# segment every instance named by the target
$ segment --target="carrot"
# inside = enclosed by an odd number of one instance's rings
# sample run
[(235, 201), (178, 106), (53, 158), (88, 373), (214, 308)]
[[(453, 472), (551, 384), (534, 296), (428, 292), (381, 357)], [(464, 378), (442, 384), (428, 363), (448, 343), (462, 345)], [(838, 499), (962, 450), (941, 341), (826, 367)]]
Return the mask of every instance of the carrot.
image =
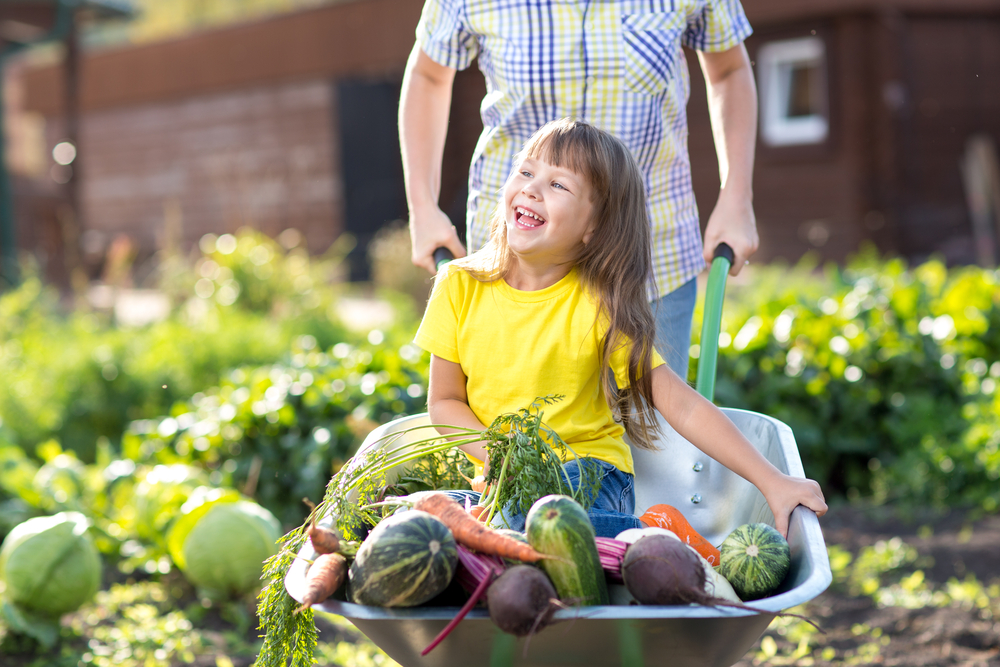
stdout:
[(317, 554), (324, 554), (335, 553), (341, 551), (341, 543), (338, 535), (333, 531), (326, 528), (320, 527), (316, 524), (316, 519), (315, 512), (316, 506), (306, 498), (302, 499), (313, 511), (308, 532), (308, 536)]
[(347, 575), (348, 570), (347, 561), (342, 555), (334, 553), (320, 554), (310, 566), (306, 576), (306, 583), (307, 589), (302, 601), (302, 605), (295, 610), (295, 614), (325, 600), (335, 593), (343, 583)]
[(473, 505), (467, 512), (474, 518), (481, 521), (486, 518), (484, 512), (487, 508), (481, 505)]
[(414, 505), (415, 509), (425, 511), (439, 518), (451, 531), (456, 541), (473, 550), (483, 554), (499, 556), (525, 562), (533, 563), (549, 557), (538, 552), (529, 545), (499, 533), (479, 521), (448, 496), (442, 493), (429, 493), (420, 497)]
[(648, 526), (664, 528), (673, 532), (684, 542), (692, 547), (713, 566), (720, 564), (720, 554), (719, 550), (698, 533), (675, 507), (664, 504), (658, 504), (649, 508), (646, 513), (641, 516), (640, 520)]

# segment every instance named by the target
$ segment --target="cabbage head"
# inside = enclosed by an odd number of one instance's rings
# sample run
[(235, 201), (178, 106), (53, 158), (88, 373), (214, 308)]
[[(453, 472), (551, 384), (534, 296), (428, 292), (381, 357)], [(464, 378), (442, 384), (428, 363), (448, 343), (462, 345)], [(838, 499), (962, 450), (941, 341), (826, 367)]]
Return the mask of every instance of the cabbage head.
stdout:
[(190, 582), (206, 595), (216, 598), (237, 597), (255, 590), (260, 586), (264, 560), (277, 553), (277, 541), (282, 535), (279, 522), (268, 510), (232, 490), (199, 488), (181, 509), (182, 514), (173, 524), (167, 538), (168, 549), (172, 559)]
[(5, 584), (5, 597), (17, 607), (37, 616), (53, 619), (77, 609), (97, 592), (101, 578), (101, 562), (99, 554), (87, 531), (90, 522), (79, 512), (63, 512), (52, 516), (33, 518), (15, 526), (7, 536), (0, 550), (0, 580)]

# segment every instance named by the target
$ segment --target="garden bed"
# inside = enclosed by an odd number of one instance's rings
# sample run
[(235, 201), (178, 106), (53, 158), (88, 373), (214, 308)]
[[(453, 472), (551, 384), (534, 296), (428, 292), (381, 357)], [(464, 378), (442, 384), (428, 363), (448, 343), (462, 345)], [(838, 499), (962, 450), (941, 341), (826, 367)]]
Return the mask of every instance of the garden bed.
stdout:
[[(836, 572), (834, 585), (808, 605), (808, 614), (827, 631), (827, 635), (809, 633), (799, 622), (774, 622), (757, 649), (737, 664), (741, 667), (756, 665), (809, 665), (878, 664), (904, 667), (962, 665), (970, 667), (1000, 665), (1000, 520), (996, 515), (969, 522), (963, 512), (953, 511), (946, 515), (902, 517), (885, 509), (836, 508), (821, 520), (828, 545), (836, 545), (855, 555), (867, 548), (872, 555), (880, 543), (884, 545), (882, 563), (859, 565), (857, 557), (847, 569)], [(863, 580), (862, 566), (881, 584), (874, 596), (850, 591), (847, 579), (853, 574)], [(906, 544), (915, 550), (916, 559), (908, 562)], [(876, 600), (888, 601), (893, 594), (897, 605), (881, 606)], [(918, 570), (924, 573), (923, 581), (912, 573)]]

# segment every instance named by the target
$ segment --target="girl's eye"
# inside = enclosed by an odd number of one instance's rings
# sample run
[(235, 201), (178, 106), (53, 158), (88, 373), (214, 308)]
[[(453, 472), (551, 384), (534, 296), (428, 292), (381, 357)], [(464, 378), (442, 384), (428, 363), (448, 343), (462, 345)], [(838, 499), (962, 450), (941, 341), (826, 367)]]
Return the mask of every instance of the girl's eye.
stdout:
[(563, 185), (557, 182), (552, 183), (553, 187), (560, 189), (566, 189)]
[(528, 171), (520, 171), (521, 175), (526, 177), (530, 178), (532, 174)]

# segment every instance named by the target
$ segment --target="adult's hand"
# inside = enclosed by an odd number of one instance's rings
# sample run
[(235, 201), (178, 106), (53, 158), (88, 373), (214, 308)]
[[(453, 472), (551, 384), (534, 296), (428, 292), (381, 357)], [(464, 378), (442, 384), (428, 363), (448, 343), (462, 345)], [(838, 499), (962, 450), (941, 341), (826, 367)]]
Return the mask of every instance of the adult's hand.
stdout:
[(424, 268), (432, 274), (436, 273), (437, 269), (433, 258), (434, 251), (441, 246), (447, 248), (455, 258), (466, 256), (466, 250), (460, 241), (455, 228), (446, 214), (439, 207), (428, 207), (423, 211), (416, 211), (412, 210), (409, 223), (412, 251), (411, 259), (414, 265)]
[(736, 255), (729, 274), (736, 276), (757, 249), (759, 242), (752, 202), (752, 177), (756, 139), (757, 105), (756, 90), (751, 66), (745, 47), (741, 44), (722, 52), (698, 52), (699, 60), (705, 77), (709, 108), (720, 173), (720, 195), (706, 227), (704, 242), (704, 254), (707, 262), (711, 262), (716, 247), (722, 242), (728, 243)]
[(748, 197), (740, 197), (722, 192), (707, 224), (704, 239), (704, 255), (706, 263), (711, 264), (716, 247), (725, 241), (734, 251), (734, 260), (729, 274), (736, 277), (759, 247), (759, 240), (752, 203)]

